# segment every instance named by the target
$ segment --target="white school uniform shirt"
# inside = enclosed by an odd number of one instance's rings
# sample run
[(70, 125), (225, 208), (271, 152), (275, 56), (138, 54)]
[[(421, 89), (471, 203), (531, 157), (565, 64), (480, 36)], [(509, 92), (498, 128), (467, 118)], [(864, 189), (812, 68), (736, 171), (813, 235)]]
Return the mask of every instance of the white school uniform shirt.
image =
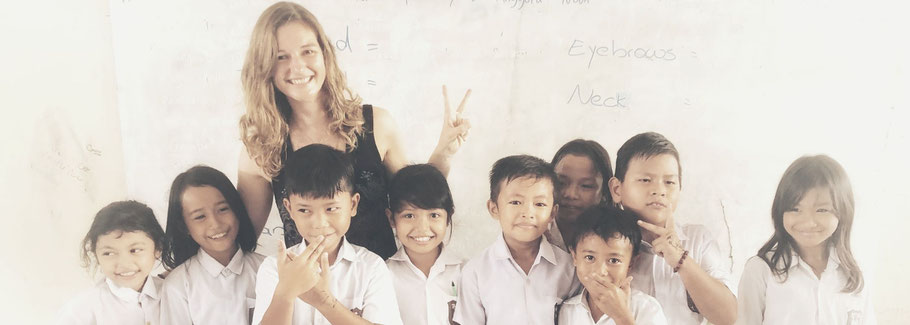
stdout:
[[(351, 244), (344, 236), (335, 263), (330, 266), (331, 277), (330, 290), (336, 300), (348, 309), (361, 311), (361, 317), (373, 323), (388, 325), (402, 324), (391, 275), (382, 258), (363, 247)], [(256, 291), (256, 300), (252, 324), (259, 324), (269, 306), (278, 282), (277, 261), (275, 256), (269, 256), (264, 260), (257, 274)], [(295, 299), (292, 324), (330, 325), (327, 319), (312, 306), (298, 298)], [(287, 249), (296, 254), (302, 254), (306, 247), (304, 242)]]
[[(581, 294), (575, 296), (564, 302), (560, 309), (558, 321), (558, 325), (616, 325), (615, 320), (604, 313), (595, 323), (589, 306), (585, 297), (586, 292), (584, 289)], [(631, 293), (629, 299), (629, 308), (636, 325), (664, 325), (668, 324), (666, 319), (660, 306), (656, 299), (636, 289), (631, 289)]]
[(118, 325), (136, 325), (159, 324), (160, 312), (160, 303), (159, 290), (162, 280), (156, 276), (149, 275), (141, 291), (137, 292), (131, 288), (119, 287), (112, 281), (106, 278), (98, 283), (95, 287), (75, 297), (64, 306), (58, 317), (57, 324), (61, 325), (65, 324)]
[(200, 248), (197, 253), (169, 273), (164, 283), (161, 294), (161, 324), (250, 324), (251, 311), (255, 305), (255, 289), (256, 273), (265, 256), (252, 252), (246, 253), (239, 248), (226, 267), (220, 263)]
[[(672, 271), (678, 262), (673, 260), (669, 266), (664, 259), (653, 252), (652, 247), (649, 243), (642, 241), (641, 251), (630, 274), (633, 278), (632, 287), (656, 298), (660, 304), (668, 322), (675, 325), (701, 324), (705, 319), (701, 314), (693, 312), (688, 307), (686, 290), (679, 274)], [(676, 233), (682, 247), (689, 252), (687, 259), (692, 259), (710, 276), (720, 281), (735, 294), (726, 260), (721, 254), (717, 243), (703, 225), (676, 225)]]
[(430, 324), (449, 325), (449, 303), (455, 301), (457, 296), (457, 288), (455, 284), (459, 282), (464, 260), (443, 247), (427, 276), (412, 263), (406, 253), (403, 245), (386, 263), (391, 272), (403, 323), (407, 325), (425, 325)]
[(791, 265), (786, 281), (782, 282), (771, 270), (765, 261), (757, 256), (750, 258), (746, 263), (739, 286), (738, 304), (739, 308), (737, 324), (750, 325), (754, 324), (847, 325), (873, 325), (877, 323), (872, 305), (871, 296), (867, 286), (857, 294), (840, 292), (846, 283), (846, 274), (834, 250), (831, 249), (827, 264), (820, 277), (816, 277), (810, 266), (796, 255), (792, 255)]
[(554, 324), (556, 316), (555, 306), (578, 292), (581, 286), (575, 275), (575, 270), (570, 255), (550, 243), (542, 236), (538, 254), (527, 275), (512, 258), (502, 234), (500, 234), (494, 243), (479, 255), (466, 263), (462, 271), (461, 283), (458, 288), (458, 297), (453, 321), (463, 325), (492, 324)]

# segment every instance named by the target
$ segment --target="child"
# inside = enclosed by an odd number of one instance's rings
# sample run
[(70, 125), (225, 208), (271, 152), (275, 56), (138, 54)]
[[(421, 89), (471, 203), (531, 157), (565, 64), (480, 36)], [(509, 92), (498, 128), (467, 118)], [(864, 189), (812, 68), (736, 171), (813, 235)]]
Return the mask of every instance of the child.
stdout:
[(701, 324), (705, 319), (714, 324), (732, 324), (736, 318), (736, 298), (730, 290), (730, 276), (716, 242), (702, 225), (679, 226), (674, 223), (674, 215), (681, 186), (681, 168), (679, 162), (679, 153), (671, 142), (658, 133), (650, 132), (636, 135), (625, 142), (618, 151), (615, 176), (609, 181), (614, 202), (640, 216), (639, 224), (644, 242), (642, 252), (632, 270), (633, 287), (657, 298), (670, 324)]
[(431, 324), (446, 325), (451, 324), (456, 299), (455, 284), (459, 279), (464, 261), (447, 250), (442, 242), (451, 223), (454, 210), (453, 201), (446, 179), (435, 167), (425, 164), (407, 166), (398, 171), (389, 184), (389, 201), (391, 209), (386, 212), (399, 240), (403, 246), (386, 262), (393, 277), (402, 319), (405, 324)]
[(550, 242), (565, 250), (567, 249), (565, 241), (574, 236), (576, 229), (576, 219), (582, 212), (591, 207), (602, 204), (613, 204), (609, 189), (607, 187), (609, 179), (613, 177), (612, 166), (608, 152), (596, 141), (580, 139), (575, 139), (563, 145), (556, 153), (551, 161), (558, 180), (558, 192), (557, 201), (559, 205), (559, 209), (552, 227), (545, 234)]
[(240, 196), (229, 179), (218, 170), (205, 166), (196, 166), (177, 176), (171, 185), (168, 212), (167, 235), (172, 245), (172, 255), (164, 255), (165, 266), (174, 270), (169, 273), (162, 289), (162, 324), (249, 324), (255, 299), (255, 287), (256, 273), (265, 256), (252, 252), (256, 247), (256, 235)]
[(854, 200), (851, 186), (843, 167), (826, 155), (800, 157), (786, 170), (778, 186), (772, 206), (772, 221), (776, 230), (770, 240), (746, 263), (739, 286), (739, 324), (841, 324), (845, 325), (877, 324), (868, 291), (864, 289), (864, 279), (850, 249), (850, 234), (854, 213)]
[(283, 243), (279, 243), (279, 251), (276, 256), (266, 258), (257, 274), (256, 293), (256, 306), (252, 324), (387, 324), (402, 324), (390, 272), (380, 257), (364, 248), (347, 242), (345, 235), (356, 212), (360, 197), (353, 189), (353, 166), (347, 155), (323, 144), (312, 144), (297, 150), (290, 156), (286, 170), (286, 189), (289, 195), (283, 202), (303, 239), (302, 243), (285, 249)]
[[(586, 289), (580, 294), (566, 301), (560, 309), (558, 324), (639, 324), (668, 324), (659, 304), (656, 299), (635, 289), (630, 288), (632, 277), (628, 275), (641, 246), (641, 234), (635, 222), (637, 218), (632, 212), (609, 207), (594, 207), (584, 212), (578, 219), (578, 235), (569, 239), (569, 245), (578, 277)], [(608, 293), (601, 299), (596, 299), (590, 295), (591, 291)]]
[(149, 275), (161, 255), (169, 253), (166, 237), (152, 210), (144, 204), (134, 201), (121, 201), (109, 204), (98, 212), (88, 232), (83, 240), (82, 257), (85, 266), (99, 267), (105, 278), (93, 288), (70, 301), (63, 309), (58, 320), (58, 324), (158, 324), (160, 316), (159, 311), (159, 296), (160, 278)]
[(463, 269), (454, 321), (462, 325), (488, 324), (553, 324), (555, 317), (555, 306), (565, 298), (573, 296), (580, 287), (572, 267), (570, 255), (547, 241), (543, 236), (557, 210), (554, 200), (554, 185), (556, 177), (550, 164), (536, 157), (522, 155), (503, 158), (495, 163), (490, 174), (491, 197), (486, 206), (493, 218), (499, 221), (503, 233), (480, 255), (467, 262)]

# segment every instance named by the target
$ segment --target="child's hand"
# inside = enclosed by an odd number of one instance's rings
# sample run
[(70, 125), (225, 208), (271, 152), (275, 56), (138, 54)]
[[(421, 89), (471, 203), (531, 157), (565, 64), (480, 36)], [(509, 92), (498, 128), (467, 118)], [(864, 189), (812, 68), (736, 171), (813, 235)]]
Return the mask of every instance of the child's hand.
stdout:
[(313, 306), (317, 306), (320, 304), (324, 304), (333, 302), (334, 298), (330, 291), (329, 286), (331, 279), (330, 266), (328, 262), (328, 257), (327, 253), (321, 253), (319, 259), (319, 264), (321, 271), (318, 280), (314, 286), (299, 297), (304, 301), (304, 302)]
[(287, 251), (283, 241), (279, 241), (279, 250), (277, 256), (276, 255), (279, 281), (276, 294), (290, 299), (300, 296), (315, 286), (320, 279), (320, 275), (317, 271), (318, 265), (318, 258), (323, 255), (324, 248), (322, 244), (325, 237), (319, 236), (316, 240), (308, 245), (302, 254), (298, 255)]
[(443, 85), (443, 93), (445, 105), (444, 119), (438, 145), (436, 150), (447, 157), (454, 155), (460, 148), (466, 140), (470, 127), (469, 120), (462, 118), (462, 113), (466, 102), (471, 93), (469, 88), (455, 112), (454, 117), (452, 114), (447, 93), (447, 88)]
[(655, 253), (665, 259), (666, 263), (672, 267), (676, 266), (680, 259), (684, 251), (676, 233), (672, 213), (667, 219), (665, 227), (662, 227), (640, 220), (636, 223), (642, 228), (658, 236), (650, 243)]
[(628, 324), (634, 324), (634, 318), (629, 307), (629, 298), (631, 294), (630, 284), (632, 280), (631, 276), (624, 279), (617, 284), (614, 284), (614, 279), (608, 273), (605, 277), (592, 273), (586, 277), (586, 290), (598, 308), (616, 322), (617, 325)]

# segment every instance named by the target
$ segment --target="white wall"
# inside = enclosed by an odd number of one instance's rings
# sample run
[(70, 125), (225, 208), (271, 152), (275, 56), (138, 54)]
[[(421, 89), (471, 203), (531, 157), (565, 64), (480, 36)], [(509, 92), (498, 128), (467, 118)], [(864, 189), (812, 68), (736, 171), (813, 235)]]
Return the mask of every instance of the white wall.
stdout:
[[(705, 223), (732, 258), (732, 271), (737, 280), (744, 262), (771, 235), (770, 204), (779, 177), (790, 162), (802, 154), (827, 153), (842, 163), (852, 179), (858, 203), (853, 248), (875, 292), (875, 302), (881, 324), (896, 323), (902, 313), (901, 296), (910, 286), (901, 276), (908, 262), (884, 252), (907, 250), (899, 239), (909, 224), (899, 204), (910, 192), (902, 183), (910, 142), (905, 124), (910, 121), (906, 59), (910, 53), (901, 33), (909, 27), (894, 4), (810, 3), (735, 1), (596, 1), (568, 6), (553, 0), (513, 7), (508, 1), (403, 1), (301, 1), (317, 15), (330, 37), (340, 41), (339, 56), (352, 88), (368, 102), (386, 108), (394, 114), (413, 162), (423, 162), (434, 147), (442, 115), (440, 84), (447, 83), (452, 95), (471, 87), (474, 91), (466, 112), (474, 126), (468, 143), (454, 160), (450, 179), (457, 206), (454, 247), (467, 256), (478, 253), (499, 231), (484, 209), (488, 188), (486, 176), (493, 161), (508, 154), (529, 153), (548, 159), (562, 143), (579, 136), (600, 141), (612, 155), (629, 136), (652, 129), (668, 136), (682, 153), (684, 188), (678, 215), (681, 223)], [(58, 176), (35, 186), (37, 192), (58, 191), (67, 203), (46, 202), (17, 188), (5, 187), (23, 212), (42, 217), (12, 229), (42, 229), (59, 220), (57, 249), (42, 249), (35, 230), (3, 237), (11, 243), (34, 243), (13, 254), (22, 260), (62, 259), (63, 275), (39, 284), (3, 278), (4, 289), (37, 286), (33, 299), (55, 291), (62, 296), (32, 310), (46, 313), (57, 309), (61, 301), (89, 283), (76, 267), (77, 240), (84, 232), (93, 213), (106, 202), (126, 196), (147, 201), (164, 222), (167, 190), (174, 175), (194, 164), (207, 163), (234, 178), (240, 145), (237, 124), (242, 109), (239, 74), (252, 26), (269, 1), (110, 1), (110, 26), (106, 4), (48, 6), (30, 16), (11, 15), (10, 26), (39, 26), (31, 33), (13, 37), (42, 55), (18, 54), (10, 83), (16, 115), (25, 115), (4, 131), (15, 152), (30, 153), (57, 143), (77, 165), (91, 166), (93, 185), (91, 195), (80, 192), (81, 183), (66, 179), (66, 167), (43, 166)], [(593, 107), (570, 97), (576, 86), (583, 92), (625, 98), (623, 107)], [(674, 60), (653, 60), (613, 55), (613, 47), (673, 50)], [(18, 159), (6, 158), (16, 185), (37, 178), (40, 172)], [(47, 96), (47, 73), (72, 83), (66, 96)], [(55, 142), (34, 128), (49, 124), (60, 133), (74, 133), (76, 141)], [(9, 272), (13, 275), (40, 275), (55, 263), (35, 262)], [(82, 211), (69, 219), (54, 219), (56, 208), (76, 206)], [(80, 151), (87, 144), (104, 147), (102, 157)], [(270, 253), (276, 236), (263, 235), (260, 245)], [(591, 59), (589, 45), (610, 47)], [(37, 202), (49, 207), (36, 213), (29, 209)], [(281, 225), (274, 216), (268, 225)], [(27, 161), (42, 161), (33, 154)]]

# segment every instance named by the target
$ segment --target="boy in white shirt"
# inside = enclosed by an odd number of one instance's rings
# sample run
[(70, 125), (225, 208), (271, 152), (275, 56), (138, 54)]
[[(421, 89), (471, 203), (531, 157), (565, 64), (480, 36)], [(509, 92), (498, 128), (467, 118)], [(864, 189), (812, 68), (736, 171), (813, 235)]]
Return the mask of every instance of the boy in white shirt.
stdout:
[(299, 149), (290, 155), (285, 169), (288, 198), (283, 201), (304, 240), (301, 244), (285, 249), (282, 242), (277, 255), (266, 258), (257, 274), (256, 293), (257, 299), (252, 324), (401, 324), (396, 297), (390, 272), (380, 257), (364, 248), (350, 243), (344, 237), (356, 212), (360, 196), (353, 192), (353, 165), (346, 154), (324, 145), (314, 144)]
[[(641, 234), (635, 222), (637, 218), (632, 212), (600, 206), (587, 209), (578, 219), (577, 226), (579, 233), (567, 243), (571, 252), (578, 277), (585, 288), (582, 293), (566, 301), (560, 308), (558, 324), (613, 325), (666, 325), (667, 321), (656, 299), (630, 287), (632, 279), (628, 274), (641, 247)], [(596, 298), (591, 292), (599, 293)]]
[(491, 197), (487, 205), (492, 217), (500, 222), (503, 234), (480, 255), (467, 262), (463, 268), (454, 317), (456, 323), (464, 325), (489, 324), (554, 324), (556, 305), (576, 293), (580, 286), (573, 269), (570, 255), (547, 241), (542, 235), (548, 228), (557, 209), (554, 198), (556, 176), (550, 164), (536, 157), (521, 155), (502, 158), (494, 164), (490, 174)]
[(652, 132), (635, 135), (625, 142), (617, 153), (616, 172), (609, 182), (613, 200), (626, 210), (631, 210), (641, 217), (638, 223), (642, 230), (643, 248), (636, 264), (632, 267), (633, 287), (655, 297), (659, 302), (670, 324), (700, 324), (706, 319), (713, 324), (733, 324), (737, 313), (736, 298), (730, 289), (732, 285), (729, 272), (716, 242), (702, 225), (677, 226), (673, 220), (681, 186), (681, 168), (679, 162), (679, 154), (674, 145), (662, 135)]

